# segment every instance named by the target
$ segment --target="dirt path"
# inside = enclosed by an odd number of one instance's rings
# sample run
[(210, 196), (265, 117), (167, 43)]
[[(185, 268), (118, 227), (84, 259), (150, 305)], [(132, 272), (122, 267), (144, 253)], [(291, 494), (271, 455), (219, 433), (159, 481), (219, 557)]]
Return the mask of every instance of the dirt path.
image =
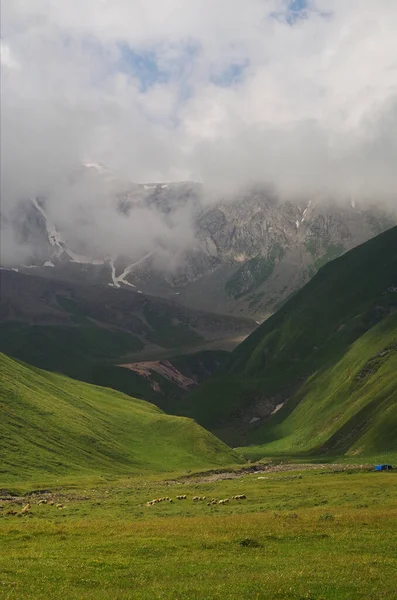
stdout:
[(184, 476), (178, 479), (168, 483), (177, 483), (190, 484), (213, 482), (223, 480), (229, 480), (241, 478), (250, 475), (256, 475), (260, 476), (264, 473), (278, 473), (302, 471), (308, 471), (319, 470), (333, 472), (338, 472), (354, 470), (367, 470), (371, 469), (371, 465), (343, 464), (313, 464), (309, 463), (293, 464), (283, 464), (275, 465), (270, 463), (268, 464), (258, 464), (242, 468), (235, 471), (210, 471)]

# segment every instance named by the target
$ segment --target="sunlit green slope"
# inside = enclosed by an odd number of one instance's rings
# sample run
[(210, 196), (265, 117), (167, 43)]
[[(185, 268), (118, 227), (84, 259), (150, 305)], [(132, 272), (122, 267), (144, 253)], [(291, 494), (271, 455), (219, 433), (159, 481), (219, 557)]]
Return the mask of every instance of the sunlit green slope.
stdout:
[(190, 419), (165, 415), (159, 408), (144, 401), (134, 399), (115, 391), (87, 384), (31, 367), (0, 354), (0, 479), (12, 476), (19, 478), (56, 474), (62, 476), (71, 473), (135, 473), (141, 471), (160, 471), (197, 468), (235, 463), (239, 457), (225, 445)]

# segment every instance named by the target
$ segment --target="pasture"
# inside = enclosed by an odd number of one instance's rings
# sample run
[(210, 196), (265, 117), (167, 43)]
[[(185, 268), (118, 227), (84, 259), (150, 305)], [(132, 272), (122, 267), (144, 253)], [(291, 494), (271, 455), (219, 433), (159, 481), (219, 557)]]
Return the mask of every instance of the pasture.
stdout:
[[(0, 598), (7, 600), (47, 599), (78, 600), (164, 599), (187, 600), (220, 599), (378, 600), (397, 598), (397, 473), (375, 473), (363, 468), (332, 465), (291, 465), (242, 474), (237, 471), (228, 473), (180, 474), (169, 476), (118, 478), (102, 477), (46, 482), (45, 490), (37, 480), (1, 489), (0, 530), (2, 551), (0, 555)], [(171, 497), (174, 502), (164, 501), (146, 507), (147, 502), (160, 497)], [(230, 499), (229, 503), (207, 505), (213, 499)], [(21, 510), (29, 501), (31, 508), (25, 516)], [(246, 499), (233, 500), (232, 496), (245, 494)], [(193, 502), (194, 496), (207, 498)], [(188, 498), (176, 501), (176, 495)]]

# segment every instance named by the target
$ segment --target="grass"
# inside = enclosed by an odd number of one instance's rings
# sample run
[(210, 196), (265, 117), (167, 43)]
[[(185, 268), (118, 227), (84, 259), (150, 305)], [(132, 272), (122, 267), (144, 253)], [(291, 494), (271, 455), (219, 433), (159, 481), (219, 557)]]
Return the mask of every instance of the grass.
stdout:
[[(174, 478), (169, 482), (147, 478), (88, 480), (51, 489), (55, 499), (66, 505), (62, 511), (48, 505), (39, 506), (32, 500), (32, 518), (5, 515), (12, 506), (20, 512), (20, 503), (6, 502), (0, 514), (1, 538), (7, 542), (7, 551), (0, 554), (0, 596), (11, 600), (55, 598), (90, 600), (106, 598), (129, 599), (248, 599), (375, 600), (395, 598), (397, 593), (397, 530), (396, 473), (379, 474), (351, 469), (335, 471), (322, 467), (315, 471), (307, 471), (299, 466), (300, 470), (258, 473), (239, 479), (205, 482), (195, 478)], [(207, 506), (205, 502), (192, 503), (193, 495), (222, 498), (245, 493), (247, 500), (222, 506)], [(144, 503), (155, 497), (183, 495), (188, 494), (188, 500), (163, 503), (147, 508)], [(26, 482), (19, 485), (20, 491), (28, 489)]]
[(214, 465), (224, 465), (242, 458), (191, 419), (165, 415), (161, 410), (145, 401), (134, 399), (115, 391), (87, 384), (25, 365), (0, 354), (0, 453), (1, 457), (0, 476), (12, 474), (16, 478), (38, 476), (40, 480), (56, 472), (60, 478), (69, 474), (108, 473), (131, 473), (165, 471), (187, 467), (191, 468)]

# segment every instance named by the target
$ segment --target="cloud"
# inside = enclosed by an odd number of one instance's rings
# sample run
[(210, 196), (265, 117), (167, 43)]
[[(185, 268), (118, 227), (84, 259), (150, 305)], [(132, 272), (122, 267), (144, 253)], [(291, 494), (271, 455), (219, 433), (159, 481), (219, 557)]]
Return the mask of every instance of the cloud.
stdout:
[[(2, 212), (6, 213), (19, 199), (37, 195), (48, 197), (54, 214), (74, 221), (76, 204), (91, 206), (98, 192), (86, 186), (83, 194), (69, 187), (70, 176), (85, 159), (100, 161), (135, 181), (195, 180), (230, 189), (257, 182), (269, 183), (282, 194), (353, 195), (395, 201), (397, 152), (396, 130), (397, 112), (397, 2), (389, 0), (327, 0), (251, 0), (243, 4), (240, 0), (68, 0), (4, 0), (2, 10), (2, 99), (1, 122)], [(112, 232), (121, 231), (128, 221), (115, 222), (102, 210), (95, 218), (102, 237), (117, 240)], [(145, 228), (171, 230), (158, 214), (138, 214)], [(180, 237), (184, 245), (189, 218), (180, 217)], [(128, 232), (119, 235), (119, 240), (128, 238)]]

